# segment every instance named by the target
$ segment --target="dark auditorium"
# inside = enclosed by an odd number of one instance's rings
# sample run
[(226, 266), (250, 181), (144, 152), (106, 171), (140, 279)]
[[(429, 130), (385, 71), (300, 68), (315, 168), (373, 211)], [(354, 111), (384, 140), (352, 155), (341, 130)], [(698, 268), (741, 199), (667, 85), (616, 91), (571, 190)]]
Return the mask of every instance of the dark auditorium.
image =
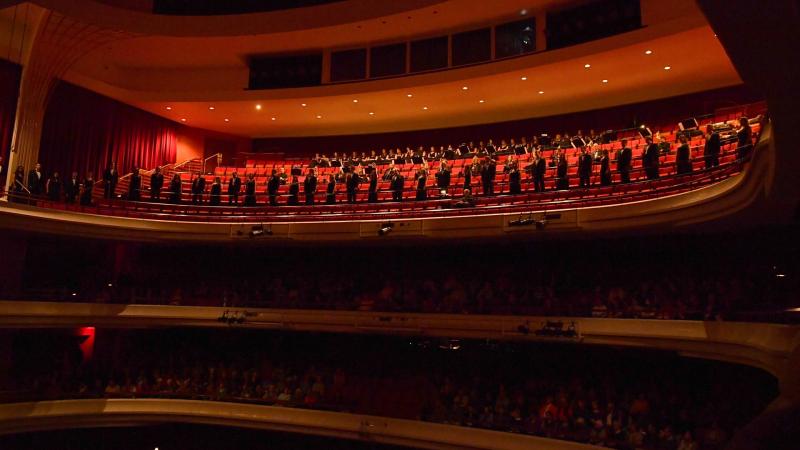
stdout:
[(792, 450), (800, 447), (800, 156), (800, 138), (800, 5), (791, 0), (0, 0), (0, 450)]

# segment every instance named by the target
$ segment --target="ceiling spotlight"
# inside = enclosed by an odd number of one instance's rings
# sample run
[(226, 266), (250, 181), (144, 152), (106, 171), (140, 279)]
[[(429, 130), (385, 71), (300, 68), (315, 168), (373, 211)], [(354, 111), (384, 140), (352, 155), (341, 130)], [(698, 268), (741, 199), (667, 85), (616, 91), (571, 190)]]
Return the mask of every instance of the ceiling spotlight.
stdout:
[(520, 11), (520, 15), (523, 16), (527, 15), (528, 12), (527, 9), (523, 9)]
[(358, 103), (358, 101), (359, 100), (355, 99), (354, 98), (353, 103)]
[(224, 119), (225, 122), (229, 122), (230, 120), (227, 118)]
[(584, 65), (584, 68), (588, 69), (589, 67), (590, 69), (591, 65), (587, 63), (587, 64)]
[(666, 66), (665, 65), (664, 70), (670, 70), (671, 68), (671, 66)]
[(258, 104), (255, 106), (256, 110), (260, 110), (262, 109), (262, 105), (260, 104)]
[(407, 97), (409, 98), (413, 97), (413, 95), (409, 93), (408, 95), (407, 93)]
[(527, 79), (527, 77), (526, 76), (522, 76), (521, 79), (522, 81), (526, 81)]
[(608, 80), (607, 79), (603, 79), (602, 82), (603, 83), (608, 83)]
[(537, 93), (541, 95), (542, 94), (544, 94), (544, 91), (541, 91), (541, 90)]
[(321, 115), (317, 115), (316, 117), (317, 119), (321, 119), (323, 117)]
[(182, 122), (186, 122), (188, 120), (186, 118), (182, 118), (180, 119)]
[(271, 119), (272, 121), (276, 121), (276, 117), (272, 117)]
[(463, 90), (468, 90), (468, 87), (467, 86), (463, 86), (462, 89)]
[(212, 111), (216, 109), (215, 108), (214, 106), (209, 106), (208, 109)]
[(166, 110), (172, 110), (172, 107), (170, 106), (166, 106)]
[(301, 105), (302, 107), (306, 107), (308, 105), (306, 103), (302, 103)]
[(426, 110), (428, 110), (428, 108), (429, 107), (425, 106), (421, 109)]
[(653, 53), (652, 50), (646, 50), (645, 53), (647, 55), (651, 55)]
[(373, 112), (369, 112), (369, 115), (373, 116), (375, 113)]
[(485, 103), (485, 100), (481, 99), (480, 101), (479, 99), (479, 103)]

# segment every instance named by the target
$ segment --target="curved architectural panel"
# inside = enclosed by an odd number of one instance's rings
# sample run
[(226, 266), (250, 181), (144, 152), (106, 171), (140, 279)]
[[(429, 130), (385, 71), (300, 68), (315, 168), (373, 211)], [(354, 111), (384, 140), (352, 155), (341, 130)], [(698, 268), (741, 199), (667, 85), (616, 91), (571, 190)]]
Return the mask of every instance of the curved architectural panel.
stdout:
[[(798, 384), (791, 377), (793, 354), (800, 345), (800, 327), (775, 324), (624, 319), (564, 318), (521, 316), (498, 316), (369, 312), (281, 310), (251, 308), (237, 309), (210, 307), (196, 307), (33, 302), (0, 302), (0, 325), (7, 327), (85, 326), (150, 327), (173, 326), (230, 327), (219, 319), (225, 313), (247, 316), (240, 327), (293, 331), (399, 334), (405, 336), (423, 336), (504, 340), (554, 340), (520, 331), (520, 325), (537, 324), (558, 320), (574, 323), (577, 331), (576, 342), (588, 344), (641, 347), (676, 351), (686, 355), (750, 365), (767, 371), (785, 383)], [(569, 343), (572, 338), (560, 338)]]
[(266, 406), (200, 401), (160, 399), (112, 399), (108, 400), (71, 400), (0, 405), (0, 433), (13, 433), (65, 428), (176, 422), (244, 427), (301, 433), (430, 449), (467, 449), (518, 450), (534, 448), (538, 450), (592, 450), (600, 447), (523, 435), (389, 418)]

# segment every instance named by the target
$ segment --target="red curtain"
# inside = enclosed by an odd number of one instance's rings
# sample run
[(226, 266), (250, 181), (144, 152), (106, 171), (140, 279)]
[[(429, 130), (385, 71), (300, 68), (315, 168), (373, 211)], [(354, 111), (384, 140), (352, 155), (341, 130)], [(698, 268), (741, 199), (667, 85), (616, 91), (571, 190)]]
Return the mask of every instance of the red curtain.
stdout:
[(21, 76), (21, 66), (5, 60), (0, 59), (0, 155), (3, 159), (2, 166), (2, 176), (6, 173), (14, 125), (15, 116)]
[(65, 177), (74, 170), (82, 177), (89, 171), (93, 172), (96, 178), (101, 177), (103, 169), (112, 161), (116, 161), (119, 171), (124, 174), (131, 171), (134, 166), (144, 169), (151, 169), (157, 166), (175, 162), (177, 142), (176, 135), (178, 125), (171, 121), (65, 82), (60, 82), (52, 96), (45, 115), (39, 159), (45, 172), (59, 171)]

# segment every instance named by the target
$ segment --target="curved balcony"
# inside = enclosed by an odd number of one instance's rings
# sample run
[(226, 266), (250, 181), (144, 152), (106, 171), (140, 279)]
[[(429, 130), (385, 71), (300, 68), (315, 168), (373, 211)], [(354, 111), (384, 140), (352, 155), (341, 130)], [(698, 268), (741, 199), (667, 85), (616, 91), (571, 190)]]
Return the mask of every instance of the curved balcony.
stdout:
[(726, 157), (729, 161), (716, 168), (700, 170), (689, 176), (666, 173), (660, 180), (604, 187), (535, 193), (528, 181), (526, 191), (521, 194), (479, 198), (473, 208), (453, 208), (454, 199), (371, 204), (322, 205), (295, 207), (217, 207), (100, 200), (96, 206), (76, 206), (55, 202), (39, 201), (39, 208), (9, 201), (1, 211), (7, 227), (61, 234), (115, 237), (132, 240), (148, 239), (167, 240), (253, 240), (254, 226), (265, 232), (257, 233), (260, 243), (275, 240), (335, 240), (380, 238), (379, 230), (390, 223), (392, 228), (388, 238), (491, 236), (497, 235), (632, 229), (655, 225), (685, 225), (722, 218), (740, 211), (758, 199), (772, 169), (773, 150), (767, 125), (754, 151), (752, 161), (736, 160), (731, 147)]
[(534, 448), (545, 450), (588, 450), (600, 447), (532, 436), (382, 417), (249, 404), (194, 400), (163, 399), (92, 399), (0, 404), (0, 432), (12, 433), (81, 427), (148, 424), (168, 422), (176, 422), (244, 427), (308, 434), (430, 449), (468, 449), (517, 450)]

